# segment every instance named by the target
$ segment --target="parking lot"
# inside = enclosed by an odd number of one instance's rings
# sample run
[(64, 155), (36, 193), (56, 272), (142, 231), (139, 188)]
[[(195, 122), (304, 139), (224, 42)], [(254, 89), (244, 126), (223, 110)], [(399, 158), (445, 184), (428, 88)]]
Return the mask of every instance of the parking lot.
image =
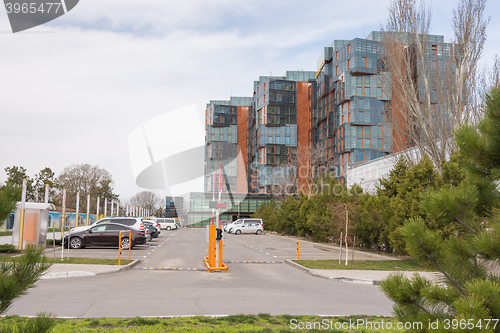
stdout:
[[(184, 229), (163, 231), (158, 238), (147, 244), (135, 246), (132, 250), (132, 258), (141, 259), (141, 263), (130, 270), (100, 276), (42, 280), (26, 295), (20, 297), (6, 313), (28, 316), (41, 312), (50, 312), (62, 317), (92, 318), (105, 316), (111, 317), (203, 315), (252, 314), (264, 313), (277, 314), (368, 315), (391, 315), (392, 304), (378, 286), (343, 283), (311, 276), (284, 263), (285, 259), (296, 259), (296, 239), (269, 235), (225, 235), (223, 260), (229, 268), (229, 272), (207, 273), (203, 260), (208, 250), (204, 229)], [(312, 258), (333, 259), (338, 258), (338, 252), (333, 249), (325, 250), (315, 244), (300, 242), (301, 258)], [(69, 251), (70, 256), (105, 258), (117, 258), (119, 249), (113, 248), (88, 248)], [(78, 301), (68, 296), (78, 294)], [(140, 287), (140, 293), (130, 294), (132, 289), (135, 293)], [(60, 255), (60, 247), (55, 253)]]
[[(300, 255), (300, 259), (339, 259), (339, 254), (338, 248), (334, 246), (322, 245), (300, 240), (294, 237), (285, 237), (267, 233), (262, 235), (248, 234), (237, 235), (224, 233), (224, 248), (223, 261), (228, 265), (245, 261), (281, 261), (295, 259)], [(204, 229), (178, 229), (168, 231), (163, 229), (160, 235), (145, 244), (134, 246), (131, 252), (131, 259), (143, 261), (139, 267), (148, 268), (195, 268), (199, 270), (204, 270), (203, 257), (207, 255), (207, 246)], [(116, 259), (118, 255), (118, 249), (113, 247), (105, 246), (94, 247), (79, 249), (64, 249), (64, 257), (76, 257)], [(354, 260), (379, 260), (384, 258), (355, 251)], [(51, 248), (47, 249), (45, 255), (50, 256), (55, 254), (57, 258), (61, 257), (61, 246), (55, 250)], [(122, 258), (126, 258), (129, 250), (122, 250)], [(345, 260), (345, 248), (341, 257)], [(349, 250), (349, 260), (353, 253)], [(299, 254), (296, 248), (299, 241)], [(175, 237), (180, 233), (182, 237)]]

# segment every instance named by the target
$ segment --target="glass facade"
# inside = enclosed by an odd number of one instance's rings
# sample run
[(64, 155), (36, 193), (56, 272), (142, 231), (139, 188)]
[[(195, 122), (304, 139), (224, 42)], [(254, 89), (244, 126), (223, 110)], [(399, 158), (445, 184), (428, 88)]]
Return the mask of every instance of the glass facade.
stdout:
[[(273, 193), (296, 192), (297, 184), (296, 172), (297, 168), (296, 157), (298, 141), (298, 113), (303, 113), (309, 120), (309, 107), (299, 110), (298, 104), (301, 97), (298, 93), (299, 82), (314, 82), (315, 71), (287, 71), (285, 76), (278, 77), (262, 76), (254, 84), (254, 92), (252, 113), (249, 115), (248, 128), (248, 175), (249, 191), (255, 193)], [(302, 99), (308, 100), (309, 91)]]
[(219, 181), (219, 170), (222, 163), (225, 172), (222, 186), (236, 189), (237, 185), (237, 165), (236, 158), (240, 151), (240, 145), (246, 143), (238, 143), (238, 128), (237, 124), (238, 118), (238, 106), (244, 106), (251, 107), (252, 97), (232, 97), (227, 101), (218, 100), (210, 101), (206, 107), (206, 118), (205, 122), (206, 138), (205, 161), (205, 176), (204, 187), (206, 191), (212, 191), (214, 184), (218, 191)]
[[(225, 201), (228, 208), (228, 210), (220, 214), (220, 221), (233, 221), (240, 217), (250, 217), (253, 213), (257, 211), (258, 207), (263, 203), (271, 200), (275, 200), (275, 197), (271, 195), (253, 194), (243, 194), (233, 193), (235, 194), (222, 193), (221, 201)], [(209, 208), (209, 202), (212, 201), (212, 192), (206, 192), (204, 193), (190, 193), (189, 205), (187, 213), (187, 225), (190, 227), (203, 227), (212, 223), (212, 209)], [(216, 192), (216, 201), (219, 195)]]

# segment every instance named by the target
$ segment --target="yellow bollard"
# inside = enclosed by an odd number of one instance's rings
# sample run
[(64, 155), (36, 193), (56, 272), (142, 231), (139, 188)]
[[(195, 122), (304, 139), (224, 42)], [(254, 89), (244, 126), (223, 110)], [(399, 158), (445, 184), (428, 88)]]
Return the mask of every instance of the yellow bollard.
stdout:
[(297, 241), (297, 257), (298, 261), (300, 258), (299, 243), (299, 241)]
[(118, 261), (118, 265), (120, 265), (121, 259), (121, 250), (123, 249), (127, 249), (121, 247), (121, 243), (122, 233), (129, 233), (129, 240), (128, 249), (129, 251), (128, 260), (130, 260), (131, 254), (131, 231), (129, 230), (127, 231), (120, 231), (119, 234), (119, 248)]

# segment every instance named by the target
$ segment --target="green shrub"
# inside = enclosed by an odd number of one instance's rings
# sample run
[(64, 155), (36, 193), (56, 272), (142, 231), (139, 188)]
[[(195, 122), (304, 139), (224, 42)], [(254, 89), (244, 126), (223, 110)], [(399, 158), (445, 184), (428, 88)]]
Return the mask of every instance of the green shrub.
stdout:
[(5, 245), (0, 245), (0, 253), (19, 253), (20, 251), (15, 248), (12, 244), (3, 244)]
[[(47, 245), (53, 245), (54, 240), (50, 239), (47, 239), (46, 242)], [(60, 246), (61, 245), (61, 241), (60, 239), (56, 239), (55, 242), (56, 247), (58, 245)]]

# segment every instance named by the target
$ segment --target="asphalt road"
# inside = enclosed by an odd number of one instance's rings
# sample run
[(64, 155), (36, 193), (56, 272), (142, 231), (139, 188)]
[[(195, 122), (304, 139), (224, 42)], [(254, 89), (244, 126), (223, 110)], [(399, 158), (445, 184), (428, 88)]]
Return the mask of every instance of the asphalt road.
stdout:
[[(43, 280), (37, 282), (36, 287), (17, 300), (6, 314), (33, 315), (39, 312), (50, 312), (60, 317), (117, 317), (203, 315), (254, 314), (262, 313), (299, 315), (303, 314), (334, 315), (391, 315), (392, 304), (377, 286), (354, 284), (332, 281), (311, 276), (284, 264), (284, 259), (296, 259), (296, 240), (264, 235), (226, 235), (224, 247), (224, 260), (230, 269), (228, 273), (219, 272), (211, 273), (204, 271), (203, 257), (207, 255), (207, 244), (205, 240), (205, 229), (182, 229), (169, 232), (163, 231), (159, 238), (145, 246), (137, 246), (132, 251), (134, 257), (142, 257), (143, 262), (132, 270), (114, 274), (91, 277)], [(91, 251), (102, 257), (108, 252), (111, 257), (116, 258), (116, 249), (94, 249), (72, 250), (70, 254), (90, 256)], [(338, 258), (338, 253), (325, 254), (329, 251), (303, 244), (304, 256), (324, 255)], [(243, 261), (268, 261), (273, 263), (240, 263)]]

